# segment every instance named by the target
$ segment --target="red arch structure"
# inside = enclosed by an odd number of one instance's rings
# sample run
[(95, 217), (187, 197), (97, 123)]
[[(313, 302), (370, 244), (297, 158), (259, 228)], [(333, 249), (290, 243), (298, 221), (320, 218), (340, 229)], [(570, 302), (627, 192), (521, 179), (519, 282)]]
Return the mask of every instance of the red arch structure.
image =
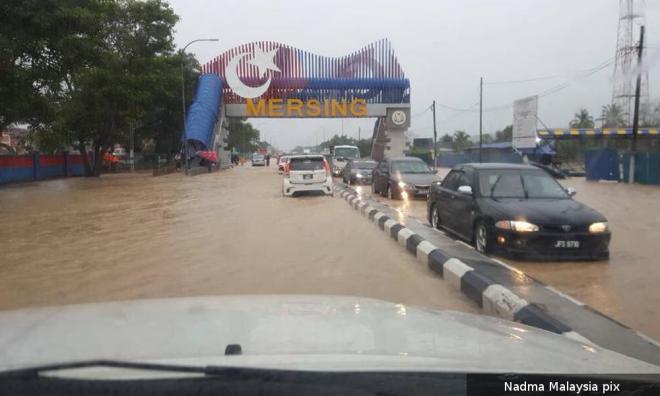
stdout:
[[(410, 85), (388, 39), (381, 39), (345, 56), (335, 57), (322, 56), (284, 44), (268, 41), (253, 42), (235, 47), (216, 57), (202, 66), (202, 72), (217, 74), (223, 82), (223, 103), (245, 103), (246, 99), (238, 95), (226, 84), (228, 67), (232, 59), (243, 54), (251, 55), (261, 51), (274, 54), (273, 61), (280, 71), (270, 71), (271, 82), (269, 88), (261, 97), (265, 99), (299, 97), (303, 100), (336, 98), (344, 96), (362, 97), (370, 103), (410, 103), (409, 91)], [(258, 86), (266, 82), (268, 77), (260, 73), (259, 68), (250, 62), (250, 56), (245, 56), (237, 65), (236, 72), (241, 81), (250, 86)]]
[(372, 156), (377, 159), (390, 155), (402, 155), (405, 144), (404, 132), (410, 124), (410, 83), (396, 57), (388, 39), (381, 39), (347, 55), (336, 57), (323, 56), (276, 42), (261, 41), (244, 44), (227, 50), (202, 66), (203, 73), (197, 87), (197, 93), (186, 120), (186, 153), (218, 147), (218, 138), (223, 132), (221, 125), (223, 117), (370, 117), (377, 118), (373, 134)]

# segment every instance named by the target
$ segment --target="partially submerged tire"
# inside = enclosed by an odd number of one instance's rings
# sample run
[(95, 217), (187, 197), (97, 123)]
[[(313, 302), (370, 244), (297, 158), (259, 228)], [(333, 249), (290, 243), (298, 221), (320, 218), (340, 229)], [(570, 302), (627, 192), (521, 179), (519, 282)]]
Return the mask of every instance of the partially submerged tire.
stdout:
[(440, 221), (439, 210), (437, 206), (437, 204), (433, 204), (431, 210), (431, 224), (433, 228), (438, 229), (440, 228)]
[(490, 231), (487, 225), (482, 221), (480, 221), (475, 224), (474, 231), (474, 243), (475, 249), (481, 253), (486, 254), (492, 252), (492, 236)]

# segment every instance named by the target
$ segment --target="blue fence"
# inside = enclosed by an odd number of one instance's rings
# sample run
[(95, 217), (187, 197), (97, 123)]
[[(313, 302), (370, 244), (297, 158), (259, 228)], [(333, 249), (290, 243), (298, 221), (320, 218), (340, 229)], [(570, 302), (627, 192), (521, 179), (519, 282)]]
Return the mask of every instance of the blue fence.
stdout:
[[(637, 153), (635, 156), (635, 168), (634, 181), (641, 184), (660, 185), (660, 153)], [(623, 157), (623, 172), (625, 176), (625, 180), (629, 180), (629, 176), (630, 170), (629, 171), (630, 155), (626, 153)]]
[(81, 155), (64, 153), (60, 154), (41, 154), (36, 152), (25, 155), (6, 155), (0, 156), (0, 184), (27, 181), (33, 181), (51, 178), (73, 176), (80, 176), (84, 175), (84, 167)]
[(620, 181), (619, 153), (615, 150), (609, 149), (601, 149), (597, 150), (586, 150), (584, 154), (586, 180), (599, 180)]

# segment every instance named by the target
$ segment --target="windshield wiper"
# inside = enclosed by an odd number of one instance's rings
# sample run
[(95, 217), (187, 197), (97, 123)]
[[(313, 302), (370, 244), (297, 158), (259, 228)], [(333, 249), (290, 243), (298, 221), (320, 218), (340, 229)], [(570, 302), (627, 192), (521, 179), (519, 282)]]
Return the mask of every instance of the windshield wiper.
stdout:
[(498, 175), (495, 181), (491, 187), (490, 190), (490, 197), (493, 198), (493, 195), (495, 188), (500, 180), (502, 176), (503, 175)]
[(521, 184), (524, 192), (525, 198), (526, 199), (530, 198), (529, 197), (528, 190), (527, 192), (526, 186), (524, 180), (524, 179), (521, 174), (520, 176)]
[(96, 367), (105, 368), (114, 368), (138, 370), (151, 371), (158, 371), (174, 373), (186, 373), (208, 375), (212, 375), (220, 373), (225, 368), (210, 366), (195, 366), (183, 365), (163, 364), (136, 362), (116, 360), (91, 360), (89, 361), (83, 361), (37, 366), (0, 372), (0, 378), (9, 376), (30, 377), (38, 376), (45, 372)]

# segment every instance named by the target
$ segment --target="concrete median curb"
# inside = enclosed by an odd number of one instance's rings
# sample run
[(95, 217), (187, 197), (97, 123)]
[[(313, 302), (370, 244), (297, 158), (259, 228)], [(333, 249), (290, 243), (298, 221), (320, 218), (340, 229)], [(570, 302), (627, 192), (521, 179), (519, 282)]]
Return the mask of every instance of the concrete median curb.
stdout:
[(493, 281), (460, 260), (450, 256), (445, 252), (408, 228), (394, 220), (384, 213), (376, 209), (352, 191), (341, 185), (334, 185), (335, 191), (355, 209), (359, 211), (386, 233), (431, 270), (447, 281), (453, 287), (478, 305), (486, 314), (521, 323), (566, 336), (584, 343), (591, 342), (574, 331), (568, 326), (551, 316), (540, 307), (521, 298), (509, 289)]

